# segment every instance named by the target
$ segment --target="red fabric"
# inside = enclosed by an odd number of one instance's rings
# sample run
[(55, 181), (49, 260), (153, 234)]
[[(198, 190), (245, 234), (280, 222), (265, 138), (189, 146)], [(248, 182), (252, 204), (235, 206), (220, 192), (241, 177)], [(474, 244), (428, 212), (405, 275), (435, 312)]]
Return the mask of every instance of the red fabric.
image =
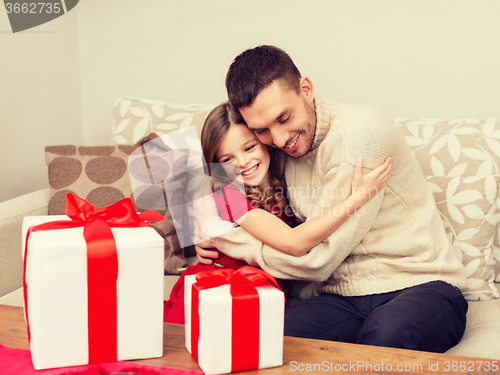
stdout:
[(214, 194), (214, 198), (220, 214), (221, 219), (233, 222), (238, 219), (246, 213), (253, 209), (250, 199), (243, 195), (241, 191), (235, 186), (228, 184)]
[[(220, 217), (224, 220), (233, 222), (237, 220), (247, 212), (248, 212), (255, 208), (251, 205), (251, 200), (242, 194), (240, 190), (235, 186), (228, 184), (224, 186), (224, 188), (214, 194), (214, 198), (218, 209)], [(293, 218), (283, 214), (283, 209), (278, 206), (271, 206), (268, 212), (272, 212), (276, 211), (276, 216), (290, 226), (293, 226)]]
[(34, 370), (29, 350), (16, 349), (5, 347), (0, 344), (0, 371), (2, 375), (98, 375), (113, 374), (121, 372), (126, 372), (133, 375), (198, 375), (202, 372), (191, 370), (184, 370), (165, 367), (152, 366), (123, 361), (81, 366), (74, 366), (62, 368), (41, 370)]
[(113, 361), (117, 361), (117, 289), (116, 282), (118, 275), (118, 259), (116, 245), (111, 229), (103, 220), (98, 219), (89, 223), (84, 230), (84, 235), (87, 245), (88, 326), (88, 332), (89, 364)]
[(269, 274), (259, 269), (247, 266), (241, 268), (233, 274), (231, 282), (232, 310), (231, 357), (231, 372), (236, 372), (255, 369), (259, 368), (259, 354), (260, 350), (259, 346), (260, 326), (259, 312), (260, 302), (258, 293), (254, 286), (270, 283), (267, 281), (271, 279), (274, 285), (278, 286), (275, 279)]
[(216, 262), (224, 267), (236, 270), (244, 266), (249, 265), (244, 261), (239, 259), (233, 258), (219, 251), (219, 258), (216, 259)]

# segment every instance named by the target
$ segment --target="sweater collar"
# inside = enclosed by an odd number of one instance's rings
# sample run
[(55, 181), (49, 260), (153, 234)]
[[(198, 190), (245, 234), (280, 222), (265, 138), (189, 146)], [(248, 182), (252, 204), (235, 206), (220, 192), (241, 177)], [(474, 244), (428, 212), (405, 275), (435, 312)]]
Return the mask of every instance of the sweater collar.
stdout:
[(329, 103), (325, 98), (320, 95), (316, 93), (315, 98), (316, 121), (315, 134), (312, 145), (311, 150), (313, 150), (317, 148), (325, 138), (328, 133), (330, 127), (331, 121), (331, 116), (334, 115), (331, 111)]

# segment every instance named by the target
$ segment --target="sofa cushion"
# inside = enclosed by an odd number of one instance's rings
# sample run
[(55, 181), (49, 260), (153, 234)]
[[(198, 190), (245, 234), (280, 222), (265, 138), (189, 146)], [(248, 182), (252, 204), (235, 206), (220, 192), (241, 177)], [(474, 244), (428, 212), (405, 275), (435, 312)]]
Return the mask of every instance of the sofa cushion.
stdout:
[(22, 285), (22, 272), (23, 268), (22, 257), (22, 221), (25, 216), (47, 215), (48, 205), (49, 189), (43, 189), (30, 193), (1, 202), (0, 215), (0, 297), (18, 288)]
[(427, 178), (428, 185), (433, 194), (448, 236), (455, 249), (457, 255), (465, 267), (467, 285), (463, 292), (465, 298), (469, 300), (479, 300), (500, 298), (498, 291), (494, 282), (495, 275), (494, 270), (495, 260), (492, 253), (493, 242), (495, 237), (495, 219), (499, 212), (496, 204), (496, 200), (500, 175), (484, 177), (441, 177), (431, 176)]
[[(431, 178), (439, 178), (433, 181), (442, 191), (435, 191), (435, 194), (446, 194), (446, 190), (454, 177), (458, 177), (450, 187), (465, 188), (466, 177), (483, 177), (500, 175), (500, 120), (495, 118), (479, 119), (462, 119), (446, 120), (401, 118), (395, 120), (396, 125), (400, 128), (422, 169), (424, 176), (432, 183)], [(487, 272), (479, 274), (484, 283), (474, 292), (469, 288), (480, 284), (480, 280), (468, 281), (468, 299), (484, 298), (498, 298), (494, 279), (500, 280), (500, 245), (499, 241), (500, 221), (500, 194), (497, 187), (497, 196), (491, 196), (493, 187), (492, 179), (483, 179), (492, 187), (486, 200), (485, 187), (479, 187), (480, 181), (476, 181), (472, 191), (478, 191), (483, 198), (471, 204), (463, 203), (459, 208), (445, 204), (438, 205), (449, 234), (469, 227), (472, 231), (479, 230), (474, 237), (468, 239), (467, 243), (474, 242), (477, 249), (484, 248), (482, 265), (484, 263)], [(474, 216), (474, 211), (479, 212), (472, 206), (489, 208), (482, 227), (478, 229), (479, 220), (468, 216), (467, 212)], [(464, 256), (463, 260), (468, 272), (479, 260), (469, 265), (471, 258)], [(466, 198), (466, 194), (460, 194), (452, 199)], [(476, 192), (468, 198), (480, 197)], [(477, 273), (473, 273), (468, 276), (476, 279)], [(443, 201), (442, 197), (436, 197), (437, 202)], [(498, 177), (494, 181), (498, 186)], [(487, 230), (492, 232), (486, 235)], [(459, 255), (464, 254), (463, 249)]]
[(91, 147), (68, 145), (61, 146), (46, 146), (45, 151), (46, 163), (48, 167), (48, 177), (50, 190), (49, 215), (58, 214), (64, 214), (64, 206), (67, 192), (71, 192), (87, 200), (96, 207), (108, 205), (126, 197), (131, 197), (131, 192), (127, 161), (130, 154), (137, 147), (133, 146), (99, 146)]
[(182, 129), (191, 126), (195, 126), (200, 135), (205, 118), (214, 107), (213, 105), (195, 104), (181, 104), (170, 102), (129, 97), (123, 97), (116, 100), (114, 104), (113, 113), (113, 125), (112, 129), (113, 141), (116, 144), (135, 144), (142, 138), (151, 132), (161, 135), (168, 133), (174, 130)]
[(500, 120), (495, 118), (483, 119), (449, 120), (419, 119), (405, 119), (395, 119), (396, 125), (400, 128), (421, 167), (424, 175), (455, 177), (466, 176), (487, 176), (493, 174), (500, 174)]
[[(498, 318), (500, 313), (500, 299), (495, 300), (469, 302), (466, 327), (464, 334), (460, 342), (455, 346), (447, 351), (447, 354), (500, 360), (500, 346), (498, 343), (498, 337), (500, 337), (500, 319)], [(497, 373), (495, 370), (490, 373)]]
[[(134, 195), (139, 201), (134, 200), (130, 181), (128, 161), (129, 157), (141, 145), (97, 146), (81, 146), (68, 145), (64, 146), (47, 146), (45, 150), (46, 161), (48, 168), (50, 195), (48, 214), (64, 214), (64, 205), (67, 192), (71, 192), (85, 199), (96, 207), (110, 205), (123, 198), (128, 197), (132, 199), (138, 211), (154, 209), (164, 216), (166, 220), (151, 224), (165, 240), (165, 269), (166, 273), (180, 274), (187, 265), (183, 250), (180, 246), (170, 213), (162, 192), (160, 191), (162, 207), (148, 207), (141, 202), (148, 192)], [(170, 167), (174, 169), (185, 170), (187, 160), (180, 158)], [(149, 194), (148, 202), (159, 195)], [(145, 138), (145, 142), (154, 137)]]
[(21, 287), (7, 294), (0, 297), (0, 305), (5, 305), (22, 307), (24, 303), (23, 302), (23, 288)]

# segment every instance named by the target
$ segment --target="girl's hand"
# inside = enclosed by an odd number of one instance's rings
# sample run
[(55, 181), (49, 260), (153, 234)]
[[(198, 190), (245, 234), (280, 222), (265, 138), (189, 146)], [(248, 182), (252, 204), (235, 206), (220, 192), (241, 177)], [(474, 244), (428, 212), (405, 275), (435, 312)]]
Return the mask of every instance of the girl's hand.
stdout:
[(355, 200), (356, 204), (363, 204), (375, 196), (387, 183), (389, 179), (393, 160), (392, 156), (389, 156), (383, 164), (379, 167), (367, 174), (363, 174), (363, 161), (361, 157), (356, 160), (355, 171), (352, 187), (352, 192), (351, 197)]

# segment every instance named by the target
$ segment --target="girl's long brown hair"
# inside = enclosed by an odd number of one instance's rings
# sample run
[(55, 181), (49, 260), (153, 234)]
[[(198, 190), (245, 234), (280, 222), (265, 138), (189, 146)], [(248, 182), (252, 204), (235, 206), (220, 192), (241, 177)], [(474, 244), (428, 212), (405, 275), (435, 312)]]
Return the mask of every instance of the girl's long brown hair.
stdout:
[[(201, 143), (203, 152), (207, 165), (206, 173), (212, 176), (215, 191), (220, 190), (223, 186), (232, 181), (227, 175), (222, 167), (218, 162), (216, 157), (216, 153), (229, 129), (232, 126), (246, 126), (241, 120), (239, 113), (226, 101), (213, 109), (206, 118), (201, 135)], [(286, 194), (286, 187), (284, 175), (285, 155), (281, 150), (267, 146), (270, 156), (270, 163), (268, 173), (269, 180), (271, 187), (270, 191), (265, 191), (259, 186), (253, 186), (245, 185), (246, 196), (250, 198), (252, 207), (265, 209), (274, 213), (271, 207), (276, 206), (280, 207), (284, 214), (291, 216), (292, 214), (291, 210), (287, 203)]]

